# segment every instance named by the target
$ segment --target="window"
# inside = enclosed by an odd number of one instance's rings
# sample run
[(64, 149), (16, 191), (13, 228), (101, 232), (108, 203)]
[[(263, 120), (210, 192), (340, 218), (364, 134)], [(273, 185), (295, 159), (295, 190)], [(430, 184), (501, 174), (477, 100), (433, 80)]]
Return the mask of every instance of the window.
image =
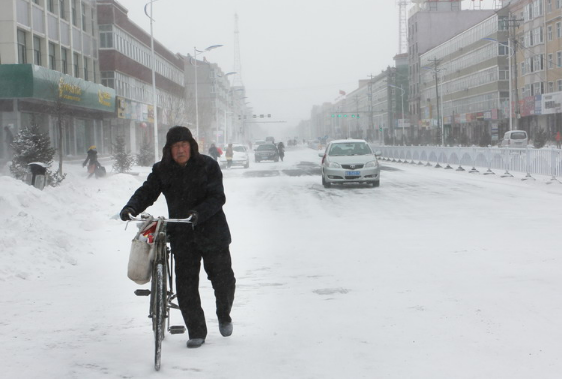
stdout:
[(107, 72), (101, 72), (101, 84), (104, 86), (115, 89), (115, 85), (114, 72), (109, 71)]
[(557, 54), (557, 59), (556, 64), (558, 68), (561, 68), (562, 66), (562, 51), (558, 51)]
[(61, 48), (61, 69), (64, 74), (68, 74), (68, 50), (64, 48)]
[(41, 41), (39, 37), (35, 36), (33, 36), (33, 40), (34, 60), (34, 64), (40, 66), (41, 64)]
[(547, 63), (548, 69), (552, 69), (554, 67), (553, 54), (551, 53), (549, 54), (548, 55), (548, 61)]
[(558, 9), (562, 8), (562, 0), (556, 0), (556, 8)]
[(542, 94), (542, 87), (543, 83), (541, 82), (536, 82), (534, 83), (533, 84), (533, 91), (532, 95), (538, 95)]
[(79, 55), (78, 53), (74, 53), (73, 57), (74, 69), (74, 76), (78, 78), (79, 76)]
[(77, 15), (76, 4), (76, 0), (71, 0), (71, 11), (72, 21), (73, 25), (77, 26)]
[(55, 48), (55, 44), (50, 42), (49, 45), (49, 69), (54, 70), (56, 70), (56, 59)]
[(557, 32), (557, 38), (561, 38), (562, 36), (562, 24), (561, 22), (557, 22), (556, 24)]
[(86, 31), (87, 24), (86, 17), (86, 6), (83, 2), (81, 5), (82, 11), (82, 30), (85, 31)]
[(113, 37), (112, 26), (110, 25), (99, 25), (100, 48), (112, 48), (114, 47), (113, 42)]
[(83, 62), (84, 68), (83, 67), (84, 72), (84, 80), (88, 80), (88, 60), (85, 56), (84, 58), (84, 64)]
[(525, 75), (526, 73), (526, 62), (521, 62), (521, 75)]
[(557, 89), (560, 93), (562, 90), (562, 80), (557, 80)]
[(61, 19), (65, 19), (66, 20), (65, 4), (65, 0), (59, 0), (59, 14)]
[(547, 0), (547, 12), (551, 12), (552, 10), (552, 0)]
[(548, 91), (549, 93), (554, 92), (554, 82), (548, 82)]
[(21, 64), (25, 64), (27, 63), (26, 50), (27, 50), (26, 43), (26, 35), (24, 31), (18, 29), (17, 31), (18, 59), (18, 63)]
[(47, 10), (52, 13), (54, 13), (54, 0), (46, 0), (47, 6)]
[(549, 25), (547, 28), (547, 37), (548, 41), (552, 41), (553, 39), (553, 34), (552, 25)]

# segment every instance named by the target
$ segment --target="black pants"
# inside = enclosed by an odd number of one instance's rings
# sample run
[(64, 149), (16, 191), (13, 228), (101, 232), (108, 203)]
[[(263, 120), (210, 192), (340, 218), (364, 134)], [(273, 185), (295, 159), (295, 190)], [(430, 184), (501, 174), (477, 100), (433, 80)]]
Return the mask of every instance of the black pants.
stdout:
[(219, 323), (231, 322), (230, 312), (233, 304), (236, 280), (232, 269), (230, 252), (228, 246), (217, 248), (206, 248), (194, 247), (190, 244), (178, 242), (170, 244), (175, 258), (176, 290), (180, 309), (189, 333), (189, 338), (206, 338), (207, 330), (204, 311), (201, 306), (201, 301), (199, 291), (199, 275), (202, 258), (205, 270), (214, 290), (216, 301), (216, 312)]

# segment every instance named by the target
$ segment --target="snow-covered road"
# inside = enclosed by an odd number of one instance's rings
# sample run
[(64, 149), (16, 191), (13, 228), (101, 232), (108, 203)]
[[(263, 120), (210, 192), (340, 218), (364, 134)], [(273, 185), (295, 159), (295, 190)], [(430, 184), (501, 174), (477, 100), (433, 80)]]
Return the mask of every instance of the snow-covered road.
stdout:
[[(152, 336), (145, 298), (133, 296), (137, 286), (126, 278), (127, 253), (135, 228), (113, 218), (144, 178), (147, 168), (139, 176), (111, 175), (101, 180), (87, 180), (81, 166), (68, 165), (69, 175), (61, 187), (39, 192), (8, 177), (0, 177), (0, 207), (4, 230), (0, 269), (0, 363), (3, 378), (245, 378), (396, 378), (461, 379), (466, 378), (555, 379), (562, 373), (562, 259), (561, 254), (562, 184), (546, 185), (542, 179), (534, 182), (384, 162), (380, 188), (361, 187), (324, 189), (319, 182), (317, 152), (305, 148), (287, 149), (285, 162), (252, 164), (249, 170), (233, 169), (223, 172), (227, 201), (225, 211), (233, 234), (232, 255), (237, 282), (233, 337), (223, 339), (217, 329), (212, 288), (202, 273), (201, 290), (209, 328), (206, 345), (193, 351), (185, 348), (186, 335), (169, 335), (163, 345), (162, 371), (155, 373), (152, 364)], [(149, 211), (154, 214), (167, 214), (163, 197)], [(176, 311), (171, 318), (176, 325), (182, 320)]]

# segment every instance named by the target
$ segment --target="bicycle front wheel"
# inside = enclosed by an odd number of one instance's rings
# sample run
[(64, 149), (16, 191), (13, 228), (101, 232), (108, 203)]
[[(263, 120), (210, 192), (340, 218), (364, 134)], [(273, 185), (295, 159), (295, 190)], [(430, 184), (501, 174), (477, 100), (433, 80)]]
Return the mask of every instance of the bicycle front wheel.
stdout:
[(153, 278), (154, 283), (155, 298), (153, 316), (153, 325), (155, 341), (155, 369), (159, 371), (161, 360), (161, 347), (165, 332), (166, 316), (166, 275), (165, 268), (163, 263), (156, 263), (155, 274)]

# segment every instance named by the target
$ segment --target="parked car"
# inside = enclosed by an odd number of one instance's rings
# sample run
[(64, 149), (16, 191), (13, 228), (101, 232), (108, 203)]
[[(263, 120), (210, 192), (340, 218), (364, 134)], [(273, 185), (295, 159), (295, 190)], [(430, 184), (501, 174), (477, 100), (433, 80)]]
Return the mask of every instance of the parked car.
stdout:
[(328, 144), (324, 153), (318, 153), (322, 159), (322, 185), (327, 188), (336, 183), (340, 184), (349, 183), (363, 183), (370, 184), (374, 187), (380, 186), (380, 166), (377, 157), (365, 140), (355, 139), (349, 139), (345, 140), (336, 140), (332, 141)]
[[(240, 144), (233, 144), (233, 155), (232, 166), (241, 166), (245, 168), (249, 168), (249, 162), (250, 160), (248, 152), (249, 149), (244, 145)], [(219, 164), (221, 168), (227, 168), (227, 161), (225, 151), (226, 153), (226, 147), (223, 147), (223, 153), (219, 159)]]
[(275, 162), (279, 162), (279, 155), (277, 147), (271, 143), (266, 143), (258, 146), (255, 150), (255, 162), (259, 163), (259, 162), (267, 160), (271, 160)]
[(528, 137), (526, 131), (522, 130), (512, 130), (505, 133), (500, 146), (503, 147), (526, 147), (528, 143)]

